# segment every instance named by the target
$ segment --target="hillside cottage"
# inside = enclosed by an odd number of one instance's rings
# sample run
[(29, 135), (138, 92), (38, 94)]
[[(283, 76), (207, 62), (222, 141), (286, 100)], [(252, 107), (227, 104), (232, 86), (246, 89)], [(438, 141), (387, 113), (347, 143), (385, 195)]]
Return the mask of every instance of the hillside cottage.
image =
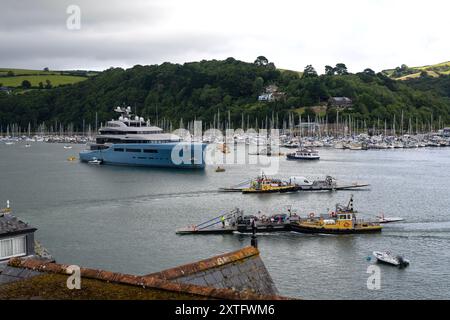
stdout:
[(11, 93), (11, 89), (9, 87), (1, 86), (0, 88), (0, 92), (5, 92), (3, 93), (9, 94)]
[(274, 85), (270, 85), (265, 88), (265, 92), (258, 97), (258, 101), (265, 102), (271, 102), (280, 100), (285, 98), (285, 93), (283, 92), (278, 91), (278, 86)]
[(353, 104), (352, 100), (350, 98), (346, 97), (331, 97), (328, 102), (328, 104), (330, 107), (343, 108), (347, 108), (352, 106)]

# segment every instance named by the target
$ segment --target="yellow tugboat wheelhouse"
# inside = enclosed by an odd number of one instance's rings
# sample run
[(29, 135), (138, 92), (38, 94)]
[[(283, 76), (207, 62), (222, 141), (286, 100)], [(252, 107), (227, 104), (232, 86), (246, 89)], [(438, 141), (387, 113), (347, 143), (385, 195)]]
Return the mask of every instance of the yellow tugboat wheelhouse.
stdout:
[(7, 201), (6, 204), (7, 202), (6, 208), (0, 208), (0, 214), (7, 214), (11, 212), (10, 203), (8, 199)]
[(315, 217), (314, 214), (310, 214), (308, 219), (303, 219), (297, 222), (291, 224), (292, 230), (303, 233), (341, 234), (370, 233), (381, 232), (382, 226), (377, 222), (365, 221), (361, 219), (357, 219), (353, 207), (353, 196), (352, 196), (347, 206), (336, 205), (336, 211), (324, 216)]
[(242, 194), (257, 193), (270, 193), (287, 192), (296, 191), (297, 187), (294, 185), (285, 183), (280, 180), (273, 179), (269, 178), (262, 173), (258, 178), (250, 182), (250, 187), (242, 189)]

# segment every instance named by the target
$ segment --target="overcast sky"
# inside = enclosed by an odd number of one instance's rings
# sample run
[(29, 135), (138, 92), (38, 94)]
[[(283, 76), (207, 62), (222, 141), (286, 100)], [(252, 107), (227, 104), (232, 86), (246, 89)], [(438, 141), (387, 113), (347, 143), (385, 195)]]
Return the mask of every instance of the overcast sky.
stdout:
[[(325, 65), (344, 62), (353, 73), (369, 67), (377, 71), (397, 66), (403, 63), (412, 66), (431, 64), (450, 60), (450, 18), (450, 2), (443, 0), (307, 0), (142, 0), (0, 0), (0, 67), (102, 70), (111, 66), (130, 67), (137, 64), (157, 64), (167, 61), (180, 63), (205, 59), (224, 59), (231, 56), (241, 60), (253, 62), (257, 56), (264, 55), (279, 68), (301, 70), (310, 63), (322, 74)], [(67, 7), (73, 3), (81, 8), (81, 30), (68, 30), (66, 24), (68, 18)]]

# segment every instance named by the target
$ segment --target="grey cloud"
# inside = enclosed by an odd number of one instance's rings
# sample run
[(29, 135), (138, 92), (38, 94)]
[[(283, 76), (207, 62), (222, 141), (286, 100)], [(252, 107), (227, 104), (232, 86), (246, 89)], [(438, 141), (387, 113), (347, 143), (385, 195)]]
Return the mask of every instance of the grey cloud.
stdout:
[(106, 25), (112, 28), (119, 25), (130, 25), (138, 23), (149, 25), (156, 24), (165, 18), (166, 14), (163, 8), (149, 1), (141, 0), (128, 1), (120, 0), (102, 0), (98, 1), (80, 0), (7, 0), (2, 2), (2, 8), (0, 12), (0, 30), (10, 32), (38, 32), (44, 29), (63, 30), (66, 26), (66, 22), (68, 15), (66, 11), (69, 5), (75, 5), (79, 6), (81, 10), (82, 24), (86, 27), (92, 27)]
[[(153, 2), (141, 0), (128, 1), (118, 0), (103, 1), (71, 0), (52, 1), (48, 0), (34, 1), (30, 0), (16, 1), (6, 0), (1, 12), (0, 27), (0, 41), (3, 45), (0, 51), (0, 66), (7, 67), (41, 68), (45, 66), (52, 68), (94, 67), (97, 69), (117, 65), (151, 64), (166, 61), (183, 61), (182, 56), (188, 53), (205, 57), (226, 47), (230, 40), (226, 37), (206, 33), (198, 34), (184, 33), (153, 34), (151, 29), (166, 17), (166, 11)], [(81, 9), (81, 30), (71, 31), (66, 28), (66, 7), (71, 4), (77, 4)]]
[(109, 34), (68, 31), (61, 32), (55, 31), (47, 31), (37, 37), (33, 34), (23, 34), (19, 37), (15, 34), (4, 34), (0, 36), (9, 45), (4, 47), (0, 52), (0, 61), (3, 66), (17, 66), (17, 61), (23, 61), (30, 65), (36, 63), (38, 68), (46, 66), (53, 68), (70, 68), (75, 65), (79, 65), (82, 60), (87, 61), (90, 65), (95, 64), (102, 67), (108, 67), (118, 63), (127, 65), (160, 63), (166, 61), (182, 61), (181, 57), (187, 53), (206, 56), (225, 50), (230, 40), (226, 37), (206, 34), (175, 34), (162, 37), (147, 37), (143, 36), (129, 37), (120, 37), (113, 33)]

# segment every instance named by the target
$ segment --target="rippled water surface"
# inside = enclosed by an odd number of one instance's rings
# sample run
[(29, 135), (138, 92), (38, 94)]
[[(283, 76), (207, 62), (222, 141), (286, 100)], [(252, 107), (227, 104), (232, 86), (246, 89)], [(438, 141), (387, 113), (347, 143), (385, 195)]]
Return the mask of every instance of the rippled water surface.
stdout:
[[(247, 213), (255, 213), (260, 210), (265, 213), (285, 212), (289, 204), (303, 215), (312, 211), (324, 213), (338, 202), (346, 203), (351, 193), (347, 191), (331, 192), (261, 195), (244, 195), (237, 193), (222, 193), (215, 191), (220, 187), (233, 185), (257, 175), (260, 169), (253, 165), (226, 166), (226, 173), (216, 173), (213, 167), (208, 167), (204, 172), (106, 166), (96, 166), (66, 161), (68, 156), (75, 155), (85, 146), (75, 145), (72, 150), (65, 150), (61, 144), (34, 143), (27, 149), (23, 143), (12, 145), (0, 144), (0, 201), (11, 200), (15, 215), (39, 228), (36, 236), (60, 262), (135, 274), (145, 274), (241, 248), (250, 244), (250, 236), (244, 235), (179, 236), (174, 231), (179, 227), (204, 221), (238, 206)], [(329, 235), (305, 235), (290, 233), (258, 236), (260, 254), (282, 295), (319, 299), (381, 299), (450, 298), (450, 195), (449, 191), (450, 171), (450, 148), (419, 149), (375, 151), (319, 150), (322, 158), (319, 162), (296, 162), (280, 160), (279, 177), (301, 175), (313, 178), (331, 175), (342, 181), (360, 181), (371, 183), (370, 190), (353, 191), (356, 209), (361, 212), (360, 217), (370, 218), (380, 213), (406, 218), (405, 222), (387, 225), (381, 234), (337, 236)], [(381, 265), (381, 289), (374, 291), (367, 290), (367, 267), (374, 262), (366, 260), (372, 251), (385, 249), (404, 254), (411, 262), (410, 268), (403, 270)]]

